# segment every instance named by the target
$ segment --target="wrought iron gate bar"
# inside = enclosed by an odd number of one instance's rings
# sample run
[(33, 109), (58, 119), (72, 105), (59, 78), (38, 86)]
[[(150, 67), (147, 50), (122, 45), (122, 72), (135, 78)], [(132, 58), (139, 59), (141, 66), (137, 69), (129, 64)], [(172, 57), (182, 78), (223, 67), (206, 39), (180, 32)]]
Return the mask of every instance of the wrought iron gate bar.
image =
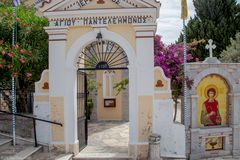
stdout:
[(80, 58), (83, 60), (94, 65), (95, 65), (94, 62), (92, 62), (84, 58)]
[(87, 144), (87, 139), (88, 135), (87, 130), (87, 116), (86, 118), (87, 110), (87, 77), (86, 73), (79, 70), (77, 72), (77, 121), (78, 131), (79, 149), (82, 150)]
[(115, 42), (112, 46), (111, 50), (108, 52), (107, 57), (105, 60), (106, 62), (108, 58), (109, 58), (110, 54), (112, 51), (115, 45)]
[(106, 58), (109, 45), (109, 41), (108, 40), (106, 50), (104, 55), (104, 59), (102, 60), (106, 61)]
[(123, 53), (125, 52), (123, 51), (121, 52), (116, 56), (111, 59), (108, 63), (111, 64), (111, 62), (117, 58)]
[(104, 43), (102, 41), (102, 53), (101, 51), (102, 55), (102, 59), (103, 61), (104, 53), (104, 46), (103, 45)]
[[(93, 44), (92, 42), (91, 46), (96, 56), (99, 58), (97, 55), (97, 53), (93, 45)], [(100, 61), (100, 59), (97, 60)], [(90, 48), (89, 49), (90, 51)]]
[(98, 69), (94, 68), (79, 68), (77, 69), (83, 71), (92, 70), (128, 70), (128, 68), (126, 67), (121, 67), (123, 68), (119, 67), (113, 67), (109, 68), (101, 68), (103, 69), (99, 68)]
[[(120, 48), (119, 45), (118, 47), (113, 53), (110, 57), (110, 58), (106, 60), (107, 62), (111, 60), (114, 55)], [(111, 53), (111, 52), (110, 51), (110, 53)]]
[[(95, 65), (88, 65), (88, 67), (93, 67), (94, 69)], [(87, 64), (82, 63), (78, 63), (78, 64), (85, 65)]]
[(87, 48), (86, 46), (86, 48), (91, 55), (96, 59), (96, 63), (97, 62), (99, 61), (98, 57), (93, 54), (90, 50), (90, 48)]
[(88, 58), (92, 60), (96, 63), (98, 62), (94, 60), (96, 59), (93, 59), (87, 55), (83, 50), (82, 53), (82, 54), (86, 56)]
[(97, 49), (99, 56), (101, 62), (101, 53), (99, 48), (99, 44), (97, 43), (96, 47), (97, 45)]
[[(123, 63), (115, 64), (117, 65), (111, 65), (111, 70), (113, 66), (114, 69), (114, 66), (116, 66), (128, 63), (129, 62), (121, 62)], [(115, 68), (114, 70), (116, 70)], [(128, 68), (127, 67), (127, 69), (128, 69)]]
[[(109, 62), (109, 65), (111, 65), (119, 61), (127, 58), (127, 56), (122, 57), (121, 59), (113, 61), (114, 59), (113, 59)], [(113, 61), (113, 62), (112, 61)]]
[(81, 51), (77, 64), (79, 69), (82, 70), (107, 70), (105, 69), (111, 70), (116, 69), (127, 69), (128, 64), (128, 60), (127, 56), (125, 52), (118, 44), (111, 41), (105, 40), (101, 40), (103, 41), (95, 41), (88, 45)]

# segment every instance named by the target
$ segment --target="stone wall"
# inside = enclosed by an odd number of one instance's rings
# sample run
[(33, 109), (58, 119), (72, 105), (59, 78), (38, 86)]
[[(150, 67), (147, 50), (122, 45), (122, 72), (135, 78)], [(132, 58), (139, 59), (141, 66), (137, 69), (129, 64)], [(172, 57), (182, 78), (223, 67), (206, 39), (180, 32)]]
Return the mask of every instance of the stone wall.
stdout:
[(0, 91), (0, 110), (3, 111), (10, 111), (10, 107), (9, 107), (11, 104), (11, 91), (10, 90), (8, 91)]
[[(122, 113), (122, 117), (123, 121), (129, 121), (129, 87), (127, 86), (128, 87), (124, 90), (120, 92), (122, 92), (122, 104), (123, 108)], [(88, 96), (92, 97), (94, 105), (92, 114), (91, 115), (91, 121), (96, 121), (98, 120), (97, 115), (97, 98), (98, 94), (97, 91), (95, 91), (91, 93), (90, 92)], [(122, 70), (122, 79), (120, 80), (123, 80), (127, 78), (128, 78), (129, 71), (127, 70)], [(96, 74), (93, 74), (88, 77), (89, 79), (89, 77), (95, 81), (96, 81)]]
[[(187, 148), (186, 152), (190, 159), (210, 158), (211, 157), (229, 155), (240, 155), (240, 150), (239, 127), (240, 121), (239, 117), (240, 91), (240, 63), (231, 63), (227, 64), (225, 63), (221, 63), (215, 58), (209, 58), (201, 64), (201, 62), (195, 63), (187, 63), (187, 73), (188, 77), (194, 81), (192, 88), (188, 93), (187, 104), (190, 108), (185, 114), (189, 115), (186, 120), (186, 126), (190, 126), (186, 136), (187, 138), (186, 144)], [(199, 97), (197, 94), (197, 89), (202, 79), (210, 75), (216, 75), (221, 77), (225, 80), (229, 87), (229, 90), (227, 94), (227, 99), (228, 103), (227, 107), (228, 111), (227, 118), (228, 116), (228, 123), (224, 126), (218, 126), (214, 128), (202, 127), (204, 128), (199, 127), (197, 122), (198, 106), (198, 101)], [(224, 147), (222, 150), (214, 151), (207, 151), (205, 148), (205, 142), (207, 138), (212, 137), (224, 137)], [(214, 82), (210, 82), (214, 84)]]
[[(32, 138), (34, 136), (33, 133), (33, 121), (22, 117), (16, 117), (16, 135), (25, 138)], [(12, 117), (11, 115), (1, 114), (0, 112), (0, 132), (3, 133), (8, 134), (12, 134)]]
[(153, 115), (152, 119), (153, 123), (153, 133), (157, 133), (161, 136), (160, 149), (161, 157), (174, 157), (185, 158), (185, 129), (183, 124), (173, 122), (174, 104), (173, 100), (172, 99), (170, 84), (170, 79), (168, 79), (165, 75), (163, 71), (160, 67), (155, 67), (155, 83), (154, 81), (155, 87), (155, 97), (153, 111)]
[[(240, 82), (240, 63), (233, 63), (229, 64), (225, 63), (215, 64), (195, 63), (189, 63), (188, 65), (187, 63), (187, 68), (188, 76), (191, 78), (195, 79), (193, 88), (196, 87), (197, 87), (197, 85), (202, 78), (200, 77), (204, 77), (206, 75), (215, 73), (220, 75), (228, 81), (228, 83), (232, 85), (233, 92), (240, 92), (240, 86), (239, 88)], [(191, 95), (196, 93), (193, 92), (196, 90), (192, 89), (189, 94)], [(196, 77), (198, 78), (195, 78)], [(233, 79), (230, 79), (231, 78)]]

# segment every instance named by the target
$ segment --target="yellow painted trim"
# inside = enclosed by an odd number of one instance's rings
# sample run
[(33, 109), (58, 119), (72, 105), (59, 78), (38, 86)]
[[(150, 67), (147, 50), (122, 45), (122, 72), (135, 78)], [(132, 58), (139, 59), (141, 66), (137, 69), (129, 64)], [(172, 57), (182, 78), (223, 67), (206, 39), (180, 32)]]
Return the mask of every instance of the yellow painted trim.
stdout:
[[(64, 124), (64, 102), (64, 97), (50, 97), (51, 114), (51, 119), (52, 121), (56, 121), (61, 123)], [(64, 125), (63, 126), (63, 127), (55, 125), (52, 125), (52, 141), (64, 141)]]
[(49, 96), (34, 96), (34, 101), (37, 102), (48, 102), (49, 100)]
[(138, 129), (139, 135), (139, 137), (138, 138), (140, 142), (147, 142), (150, 134), (151, 134), (152, 130), (152, 118), (153, 100), (153, 96), (139, 96), (138, 99), (139, 108), (138, 117), (138, 125), (139, 131)]
[(172, 99), (172, 97), (171, 93), (156, 93), (154, 97), (155, 100), (163, 100)]
[[(97, 93), (98, 93), (97, 100), (97, 114), (98, 120), (122, 120), (123, 118), (123, 104), (122, 93), (121, 93), (113, 98), (116, 98), (116, 107), (114, 108), (108, 108), (104, 107), (104, 98), (109, 98), (103, 96), (103, 75), (104, 71), (96, 71), (96, 75), (97, 87), (98, 88)], [(116, 70), (115, 73), (113, 81), (113, 86), (122, 80), (122, 71), (120, 70)], [(116, 90), (113, 90), (113, 95), (115, 95), (117, 94)], [(108, 96), (108, 91), (107, 94)], [(108, 84), (108, 81), (107, 82)]]

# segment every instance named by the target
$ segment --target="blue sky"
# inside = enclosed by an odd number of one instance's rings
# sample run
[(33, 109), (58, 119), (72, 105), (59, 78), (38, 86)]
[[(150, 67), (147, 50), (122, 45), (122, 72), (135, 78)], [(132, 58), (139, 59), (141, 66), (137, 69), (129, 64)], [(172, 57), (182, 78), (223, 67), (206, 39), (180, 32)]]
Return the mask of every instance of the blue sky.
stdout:
[[(160, 1), (162, 4), (160, 11), (160, 17), (158, 20), (158, 27), (157, 34), (160, 34), (162, 37), (164, 43), (169, 44), (173, 43), (177, 40), (182, 29), (182, 20), (180, 19), (181, 11), (181, 1), (179, 0), (160, 0)], [(193, 16), (195, 14), (194, 7), (192, 1), (193, 0), (187, 0), (188, 2), (189, 16)], [(236, 0), (239, 2), (240, 4), (240, 0)]]

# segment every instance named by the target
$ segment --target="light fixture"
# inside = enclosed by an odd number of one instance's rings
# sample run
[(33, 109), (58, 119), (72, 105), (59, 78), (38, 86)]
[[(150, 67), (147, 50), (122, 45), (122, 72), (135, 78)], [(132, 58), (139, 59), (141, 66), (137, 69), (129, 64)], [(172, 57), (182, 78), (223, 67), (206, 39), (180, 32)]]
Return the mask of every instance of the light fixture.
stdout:
[(100, 31), (97, 35), (96, 39), (97, 39), (100, 44), (102, 41), (102, 35)]

